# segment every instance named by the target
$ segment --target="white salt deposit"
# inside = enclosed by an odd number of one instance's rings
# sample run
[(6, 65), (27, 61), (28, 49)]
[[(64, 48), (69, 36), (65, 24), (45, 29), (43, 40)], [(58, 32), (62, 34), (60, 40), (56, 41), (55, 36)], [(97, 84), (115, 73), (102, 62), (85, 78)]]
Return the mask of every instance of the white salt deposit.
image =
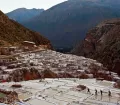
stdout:
[[(38, 80), (20, 82), (19, 85), (20, 83), (23, 87), (20, 89), (13, 89), (19, 93), (21, 99), (24, 100), (24, 96), (27, 100), (27, 98), (31, 98), (26, 102), (21, 104), (16, 104), (19, 105), (117, 105), (117, 102), (120, 102), (120, 97), (118, 94), (120, 91), (119, 89), (113, 88), (113, 82), (107, 81), (97, 81), (94, 79), (80, 79), (70, 78), (66, 79), (65, 78), (61, 79), (46, 79), (41, 82)], [(77, 86), (79, 85), (83, 85), (89, 88), (90, 89), (90, 93), (87, 93), (87, 89), (80, 91), (74, 90), (72, 89), (76, 87)], [(9, 83), (4, 83), (0, 84), (0, 87), (6, 87), (5, 89), (11, 90), (10, 86), (15, 83), (11, 82)], [(108, 91), (110, 90), (112, 94), (112, 97), (108, 97)], [(99, 95), (95, 96), (95, 89), (97, 89)], [(101, 90), (103, 91), (103, 95), (101, 97), (100, 93), (100, 89)]]

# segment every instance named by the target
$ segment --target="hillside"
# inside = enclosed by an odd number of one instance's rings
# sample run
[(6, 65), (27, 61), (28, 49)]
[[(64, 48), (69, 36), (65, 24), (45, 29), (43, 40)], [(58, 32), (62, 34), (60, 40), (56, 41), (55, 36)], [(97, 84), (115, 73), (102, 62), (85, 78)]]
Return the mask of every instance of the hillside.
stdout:
[(22, 23), (36, 16), (41, 14), (44, 10), (45, 9), (34, 9), (36, 8), (30, 9), (23, 8), (19, 8), (17, 9), (12, 11), (6, 14), (9, 18), (16, 21), (20, 23)]
[(0, 11), (0, 45), (9, 45), (7, 44), (11, 45), (20, 44), (21, 42), (26, 40), (35, 42), (37, 45), (42, 44), (47, 44), (51, 45), (49, 40), (40, 35), (39, 33), (35, 32), (32, 31), (24, 27), (18, 23), (12, 20), (11, 20), (4, 14)]
[[(61, 47), (71, 47), (75, 45), (79, 42), (79, 41), (84, 39), (87, 31), (95, 26), (100, 22), (106, 19), (117, 18), (115, 17), (120, 17), (120, 13), (119, 11), (120, 7), (119, 6), (120, 2), (119, 0), (115, 0), (115, 2), (113, 2), (113, 0), (73, 0), (69, 0), (65, 2), (64, 2), (53, 7), (45, 11), (40, 15), (24, 23), (25, 26), (29, 28), (38, 32), (40, 32), (48, 38), (56, 48)], [(115, 3), (116, 2), (118, 3)]]
[(103, 22), (88, 32), (86, 37), (82, 43), (78, 45), (77, 46), (72, 52), (73, 53), (77, 55), (82, 55), (86, 57), (92, 58), (97, 60), (104, 64), (108, 69), (118, 73), (120, 74), (120, 66), (119, 68), (120, 62), (120, 19), (111, 19), (113, 20), (108, 20)]

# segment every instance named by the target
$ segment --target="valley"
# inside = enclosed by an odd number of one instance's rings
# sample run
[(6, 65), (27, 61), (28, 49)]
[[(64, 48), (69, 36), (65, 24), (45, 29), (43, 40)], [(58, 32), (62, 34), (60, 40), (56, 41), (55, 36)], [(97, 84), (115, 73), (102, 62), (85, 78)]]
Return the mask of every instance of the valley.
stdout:
[[(25, 3), (25, 7), (21, 7), (7, 13), (3, 13), (0, 9), (0, 105), (120, 105), (120, 39), (120, 1), (118, 0), (66, 0), (62, 2), (51, 1), (49, 7), (44, 1), (40, 0), (36, 2), (32, 0), (28, 2), (25, 0), (22, 5)], [(31, 9), (29, 8), (34, 5), (48, 6), (47, 10), (43, 9), (39, 9), (33, 8)], [(19, 5), (14, 2), (14, 6)], [(50, 7), (53, 2), (54, 6)], [(1, 1), (0, 6), (1, 8), (2, 6)], [(18, 3), (21, 4), (22, 0)], [(11, 7), (10, 3), (8, 7)]]

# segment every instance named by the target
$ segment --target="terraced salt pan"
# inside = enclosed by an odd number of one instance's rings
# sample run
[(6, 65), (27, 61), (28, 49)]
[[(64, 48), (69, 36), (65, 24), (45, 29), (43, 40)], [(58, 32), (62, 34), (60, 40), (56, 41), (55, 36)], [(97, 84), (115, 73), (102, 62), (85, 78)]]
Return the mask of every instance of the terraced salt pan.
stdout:
[[(101, 102), (100, 101), (96, 101), (96, 100), (87, 100), (86, 103), (90, 103), (88, 105), (118, 105), (116, 103), (111, 103), (108, 100), (107, 102), (101, 101)], [(86, 105), (86, 104), (85, 105)], [(118, 104), (119, 105), (119, 104)]]
[(54, 103), (45, 101), (43, 100), (33, 99), (28, 102), (30, 105), (41, 105), (39, 104), (44, 105), (56, 105)]
[(46, 90), (40, 93), (40, 94), (45, 95), (53, 96), (54, 95), (58, 93), (58, 91), (50, 88), (51, 89), (46, 89)]
[(96, 98), (94, 95), (90, 98), (85, 101), (90, 100), (102, 101), (101, 100), (104, 102), (109, 102), (116, 103), (116, 99), (120, 99), (117, 97), (109, 97), (107, 96), (109, 95), (104, 93), (104, 96), (101, 97), (99, 94)]
[(58, 100), (54, 98), (49, 97), (49, 98), (46, 99), (50, 102), (54, 102), (56, 105), (66, 105), (70, 102), (66, 102), (64, 101)]
[(68, 91), (70, 92), (66, 93), (68, 95), (80, 98), (84, 97), (85, 98), (86, 98), (91, 95), (87, 94), (86, 94), (76, 91)]
[(71, 103), (72, 102), (77, 100), (75, 99), (73, 99), (69, 97), (59, 96), (55, 96), (55, 100), (56, 99), (60, 101), (67, 102)]
[[(15, 89), (15, 91), (19, 92), (21, 99), (32, 98), (24, 104), (21, 105), (23, 105), (27, 104), (34, 105), (116, 105), (120, 97), (119, 96), (117, 93), (120, 93), (120, 89), (113, 88), (112, 85), (113, 83), (108, 81), (98, 82), (97, 83), (95, 79), (67, 79), (63, 78), (65, 79), (46, 79), (41, 82), (38, 81), (40, 80), (28, 81), (24, 82), (20, 82), (20, 83), (23, 87), (20, 89)], [(87, 89), (82, 91), (77, 91), (70, 88), (74, 88), (78, 85), (82, 85), (81, 84), (86, 86), (90, 88), (90, 90), (91, 94), (87, 94)], [(11, 89), (10, 86), (15, 83), (12, 82), (10, 83), (6, 83), (0, 84), (0, 86), (1, 88), (3, 84), (4, 86), (7, 89)], [(108, 90), (110, 89), (112, 93), (112, 97), (110, 99), (108, 96)], [(96, 88), (98, 91), (98, 95), (97, 97), (94, 95), (95, 93), (94, 89)], [(104, 90), (103, 94), (102, 99), (99, 90), (102, 89)], [(106, 82), (107, 84), (107, 85), (105, 84)]]

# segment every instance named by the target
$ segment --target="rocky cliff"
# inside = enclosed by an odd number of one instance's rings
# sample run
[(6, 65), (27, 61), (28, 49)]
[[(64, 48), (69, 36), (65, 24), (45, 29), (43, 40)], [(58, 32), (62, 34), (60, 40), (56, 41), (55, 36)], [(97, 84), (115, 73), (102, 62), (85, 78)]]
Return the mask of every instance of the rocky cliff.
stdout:
[(34, 32), (24, 27), (18, 23), (14, 21), (9, 19), (5, 14), (0, 11), (0, 44), (1, 46), (6, 45), (13, 45), (20, 44), (21, 42), (26, 40), (35, 42), (37, 45), (41, 44), (44, 45), (42, 44), (50, 45), (51, 47), (50, 41), (39, 34), (40, 33)]
[(114, 19), (110, 20), (107, 20), (103, 22), (87, 33), (86, 37), (83, 42), (76, 47), (72, 52), (73, 53), (79, 55), (84, 55), (86, 57), (92, 58), (97, 60), (104, 64), (109, 70), (116, 72), (120, 74), (120, 66), (119, 68), (120, 62), (120, 19)]

